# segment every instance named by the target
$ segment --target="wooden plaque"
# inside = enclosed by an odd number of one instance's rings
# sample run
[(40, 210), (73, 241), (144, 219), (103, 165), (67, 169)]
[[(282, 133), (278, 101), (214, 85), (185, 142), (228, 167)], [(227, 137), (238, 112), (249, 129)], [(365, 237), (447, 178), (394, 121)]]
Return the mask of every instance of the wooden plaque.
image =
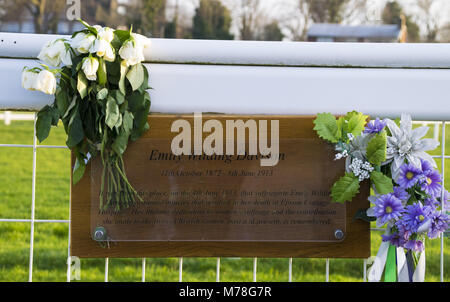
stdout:
[[(212, 119), (220, 121), (225, 126), (227, 120), (242, 120), (267, 121), (269, 129), (271, 120), (279, 120), (279, 162), (274, 166), (260, 166), (260, 157), (247, 155), (223, 156), (171, 156), (171, 140), (179, 133), (171, 132), (171, 125), (175, 120), (184, 119), (194, 126), (194, 115), (169, 115), (151, 114), (149, 118), (150, 130), (139, 140), (130, 144), (124, 156), (125, 166), (129, 180), (142, 197), (143, 202), (117, 213), (111, 211), (100, 213), (98, 199), (102, 166), (98, 158), (91, 161), (82, 180), (72, 188), (71, 207), (71, 254), (80, 257), (310, 257), (318, 258), (325, 257), (365, 258), (370, 256), (370, 231), (368, 223), (352, 219), (357, 210), (368, 208), (369, 186), (363, 183), (358, 196), (351, 202), (340, 204), (330, 202), (329, 191), (331, 186), (344, 172), (344, 161), (334, 161), (333, 147), (320, 139), (313, 130), (313, 117), (264, 115), (252, 116), (207, 114), (202, 116), (203, 123)], [(105, 248), (91, 238), (96, 227), (102, 227), (108, 231), (109, 247)], [(339, 229), (345, 236), (341, 239), (335, 235)], [(203, 132), (202, 139), (211, 134)]]

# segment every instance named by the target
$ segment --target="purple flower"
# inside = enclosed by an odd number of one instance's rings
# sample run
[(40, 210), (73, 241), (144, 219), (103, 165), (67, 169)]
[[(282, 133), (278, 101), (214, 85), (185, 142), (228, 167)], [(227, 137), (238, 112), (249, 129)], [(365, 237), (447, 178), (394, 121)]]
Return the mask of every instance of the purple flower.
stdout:
[(405, 225), (402, 219), (404, 218), (402, 218), (396, 222), (395, 225), (395, 226), (402, 241), (404, 243), (409, 239), (412, 234), (405, 226)]
[(375, 202), (374, 213), (375, 217), (377, 217), (377, 226), (382, 226), (387, 222), (391, 220), (396, 219), (402, 215), (403, 207), (401, 201), (392, 194), (386, 194), (388, 195), (383, 195), (378, 198)]
[(431, 208), (435, 209), (440, 206), (440, 202), (434, 197), (430, 197), (430, 198), (425, 199), (425, 204), (424, 202), (425, 206), (433, 207)]
[[(449, 201), (450, 197), (450, 193), (445, 189), (443, 189), (443, 198), (440, 198), (440, 200), (442, 200), (443, 205), (442, 209), (445, 213), (445, 211), (450, 211), (450, 203)], [(440, 197), (442, 197), (441, 195)]]
[(420, 158), (421, 163), (421, 167), (423, 174), (427, 175), (432, 172), (435, 171), (432, 164), (428, 161), (421, 159)]
[(406, 202), (410, 197), (410, 196), (403, 187), (395, 186), (394, 189), (393, 195), (397, 198), (401, 200), (402, 202)]
[(382, 241), (384, 242), (388, 241), (391, 245), (393, 245), (397, 247), (401, 247), (405, 244), (405, 240), (401, 234), (399, 233), (392, 233), (394, 234), (386, 235), (382, 235)]
[(450, 222), (450, 217), (442, 212), (440, 211), (436, 211), (432, 214), (431, 219), (431, 225), (429, 230), (428, 233), (429, 238), (434, 239), (432, 238), (437, 238), (441, 233), (447, 230)]
[(363, 133), (369, 134), (374, 133), (380, 133), (384, 128), (387, 124), (387, 121), (383, 120), (381, 120), (378, 118), (374, 119), (376, 120), (372, 120), (368, 123), (367, 124)]
[(421, 252), (424, 250), (424, 246), (422, 241), (418, 240), (411, 239), (411, 240), (406, 241), (405, 245), (404, 243), (404, 248), (409, 249), (416, 252)]
[(423, 206), (418, 203), (412, 205), (408, 205), (404, 214), (399, 222), (402, 228), (403, 227), (405, 231), (409, 231), (411, 233), (416, 233), (420, 227), (427, 223), (434, 208), (427, 206)]
[(414, 165), (412, 164), (403, 164), (400, 168), (400, 173), (397, 180), (396, 181), (400, 186), (406, 189), (413, 187), (418, 181), (422, 175), (422, 171)]
[(441, 184), (442, 179), (441, 176), (437, 170), (431, 170), (433, 171), (427, 173), (422, 176), (420, 181), (421, 189), (431, 196), (438, 197), (440, 196), (442, 187)]

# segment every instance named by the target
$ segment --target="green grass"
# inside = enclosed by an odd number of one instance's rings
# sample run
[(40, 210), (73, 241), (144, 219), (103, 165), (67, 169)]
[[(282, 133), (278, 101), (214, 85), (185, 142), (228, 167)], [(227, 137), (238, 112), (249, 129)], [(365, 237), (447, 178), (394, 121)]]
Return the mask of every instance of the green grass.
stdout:
[[(37, 148), (36, 201), (36, 219), (69, 219), (70, 164), (69, 151), (64, 149), (49, 149)], [(32, 166), (33, 156), (31, 148), (0, 148), (0, 218), (28, 219), (31, 214), (31, 206)], [(35, 231), (33, 273), (33, 281), (65, 281), (67, 271), (66, 262), (68, 247), (68, 225), (61, 223), (35, 223)], [(30, 233), (30, 224), (19, 222), (0, 222), (0, 281), (28, 281), (28, 276)], [(183, 281), (216, 281), (216, 258), (183, 258)], [(163, 281), (178, 281), (178, 258), (147, 258), (146, 263), (146, 281), (158, 282)], [(253, 259), (245, 258), (221, 258), (220, 281), (252, 281), (253, 271)], [(330, 259), (330, 281), (362, 281), (363, 271), (363, 259)], [(325, 281), (325, 271), (326, 261), (322, 259), (293, 259), (293, 281)], [(0, 121), (0, 144), (33, 144), (33, 122), (13, 121), (11, 126), (6, 126)], [(109, 281), (141, 281), (141, 259), (109, 259)], [(258, 281), (288, 281), (288, 259), (272, 259), (260, 258), (257, 265)], [(427, 264), (426, 281), (439, 281), (440, 276), (439, 267), (440, 239), (426, 241)], [(81, 281), (104, 281), (105, 259), (81, 259)], [(45, 141), (45, 145), (65, 145), (65, 136), (62, 126), (52, 129), (51, 136)], [(444, 278), (447, 282), (450, 278), (450, 247), (449, 240), (445, 238), (444, 259), (445, 267)], [(372, 232), (372, 243), (371, 254), (375, 255), (381, 241), (379, 232)], [(450, 189), (450, 164), (446, 161), (445, 174), (447, 180), (446, 187)], [(446, 154), (450, 154), (450, 128), (447, 126)], [(439, 154), (440, 150), (436, 150), (433, 154)]]

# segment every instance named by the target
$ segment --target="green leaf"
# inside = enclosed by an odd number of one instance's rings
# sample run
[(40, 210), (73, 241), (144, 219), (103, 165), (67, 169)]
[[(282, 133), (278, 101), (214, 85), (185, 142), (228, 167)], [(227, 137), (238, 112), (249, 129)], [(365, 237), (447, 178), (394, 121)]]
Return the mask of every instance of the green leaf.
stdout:
[(52, 121), (52, 114), (49, 109), (50, 107), (47, 105), (39, 111), (37, 115), (36, 128), (36, 136), (40, 143), (41, 142), (47, 138), (50, 132)]
[(118, 155), (122, 155), (125, 151), (127, 147), (130, 134), (125, 131), (122, 129), (119, 134), (114, 141), (111, 147)]
[(115, 99), (110, 96), (108, 96), (106, 107), (106, 117), (105, 122), (111, 130), (114, 126), (115, 126), (119, 119), (120, 111), (119, 113), (119, 108), (115, 100)]
[(344, 140), (344, 142), (347, 138), (346, 133), (347, 135), (348, 128), (348, 124), (344, 117), (339, 117), (337, 121), (337, 126), (336, 139), (339, 140)]
[(82, 158), (81, 161), (77, 156), (73, 170), (73, 176), (72, 180), (74, 185), (78, 183), (84, 175), (86, 166), (85, 162)]
[(361, 113), (356, 112), (352, 112), (352, 113), (347, 114), (348, 126), (347, 133), (352, 133), (355, 137), (361, 134), (365, 127), (368, 116)]
[(117, 130), (119, 134), (119, 128), (121, 127), (123, 119), (122, 114), (121, 115), (119, 111), (118, 119), (115, 125), (114, 126)]
[(104, 85), (106, 84), (107, 80), (107, 74), (105, 61), (101, 58), (98, 58), (99, 64), (99, 66), (97, 72), (98, 83), (103, 86)]
[(379, 166), (386, 160), (386, 156), (387, 140), (386, 133), (383, 129), (383, 131), (375, 135), (369, 142), (367, 148), (366, 154), (367, 158), (371, 164)]
[(64, 119), (65, 118), (69, 116), (70, 112), (75, 106), (77, 102), (77, 98), (78, 97), (74, 96), (62, 118)]
[(88, 88), (88, 81), (83, 72), (78, 72), (77, 80), (78, 78), (77, 85), (77, 89), (81, 97), (81, 99), (83, 99), (87, 96)]
[[(131, 135), (131, 140), (134, 141), (138, 139), (143, 133), (149, 129), (148, 120), (148, 116), (151, 102), (150, 101), (150, 97), (148, 93), (144, 93), (146, 94), (139, 96), (141, 97), (136, 100), (141, 101), (140, 106), (135, 107), (135, 110), (133, 110), (134, 120), (134, 126)], [(132, 107), (130, 101), (130, 108)]]
[(393, 192), (393, 188), (392, 179), (388, 177), (381, 172), (377, 171), (373, 171), (371, 174), (370, 178), (377, 192), (375, 193), (383, 195), (388, 194)]
[(51, 125), (56, 126), (58, 125), (58, 123), (60, 115), (58, 109), (54, 107), (50, 107), (50, 109), (49, 109), (52, 120)]
[(78, 111), (78, 106), (76, 106), (72, 113), (69, 123), (68, 134), (68, 138), (66, 142), (67, 146), (71, 149), (83, 140), (84, 136), (83, 125), (79, 110)]
[(126, 30), (115, 30), (114, 33), (115, 37), (116, 35), (117, 37), (121, 43), (122, 43), (129, 39), (130, 37), (130, 32)]
[(143, 84), (144, 78), (144, 68), (142, 64), (135, 64), (137, 65), (133, 65), (126, 75), (126, 77), (131, 85), (133, 91), (137, 90)]
[(106, 88), (101, 89), (99, 92), (98, 92), (96, 97), (97, 97), (98, 100), (102, 100), (106, 98), (108, 94), (108, 89)]
[(80, 56), (74, 56), (73, 58), (72, 56), (72, 61), (71, 72), (72, 76), (76, 76), (74, 75), (81, 69), (82, 65), (82, 57)]
[(110, 93), (111, 97), (115, 99), (118, 105), (119, 105), (123, 104), (125, 100), (125, 96), (118, 90), (112, 90)]
[(359, 191), (360, 184), (359, 183), (359, 179), (352, 173), (347, 173), (342, 177), (336, 182), (335, 182), (331, 189), (331, 196), (333, 201), (342, 203), (346, 201), (351, 201), (356, 195)]
[(133, 126), (134, 117), (132, 113), (126, 110), (123, 116), (123, 128), (126, 133), (131, 133)]
[(56, 94), (55, 98), (56, 102), (56, 106), (59, 112), (60, 116), (63, 116), (67, 110), (69, 106), (69, 98), (66, 92), (62, 90), (59, 90)]
[(150, 88), (148, 84), (149, 78), (149, 76), (147, 68), (143, 65), (144, 75), (144, 79), (141, 86), (138, 89), (139, 92), (141, 93), (145, 93), (146, 90)]
[(329, 113), (319, 113), (314, 121), (315, 126), (314, 128), (317, 132), (318, 136), (324, 139), (334, 143), (338, 142), (337, 132), (338, 130), (337, 122), (335, 117)]

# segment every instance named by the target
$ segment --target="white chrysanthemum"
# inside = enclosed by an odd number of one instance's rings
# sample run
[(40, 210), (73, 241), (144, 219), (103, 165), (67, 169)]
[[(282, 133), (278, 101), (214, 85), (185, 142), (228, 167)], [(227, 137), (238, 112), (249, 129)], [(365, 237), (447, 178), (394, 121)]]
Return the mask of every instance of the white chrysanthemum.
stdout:
[(426, 134), (429, 128), (425, 126), (419, 127), (413, 130), (411, 116), (403, 113), (401, 117), (400, 128), (394, 121), (387, 119), (387, 125), (392, 135), (387, 137), (387, 146), (386, 163), (391, 163), (391, 171), (393, 179), (397, 179), (400, 172), (400, 168), (406, 160), (410, 163), (419, 168), (421, 168), (421, 159), (428, 161), (435, 167), (437, 167), (436, 163), (432, 157), (426, 152), (435, 149), (440, 143), (434, 139), (422, 139)]

